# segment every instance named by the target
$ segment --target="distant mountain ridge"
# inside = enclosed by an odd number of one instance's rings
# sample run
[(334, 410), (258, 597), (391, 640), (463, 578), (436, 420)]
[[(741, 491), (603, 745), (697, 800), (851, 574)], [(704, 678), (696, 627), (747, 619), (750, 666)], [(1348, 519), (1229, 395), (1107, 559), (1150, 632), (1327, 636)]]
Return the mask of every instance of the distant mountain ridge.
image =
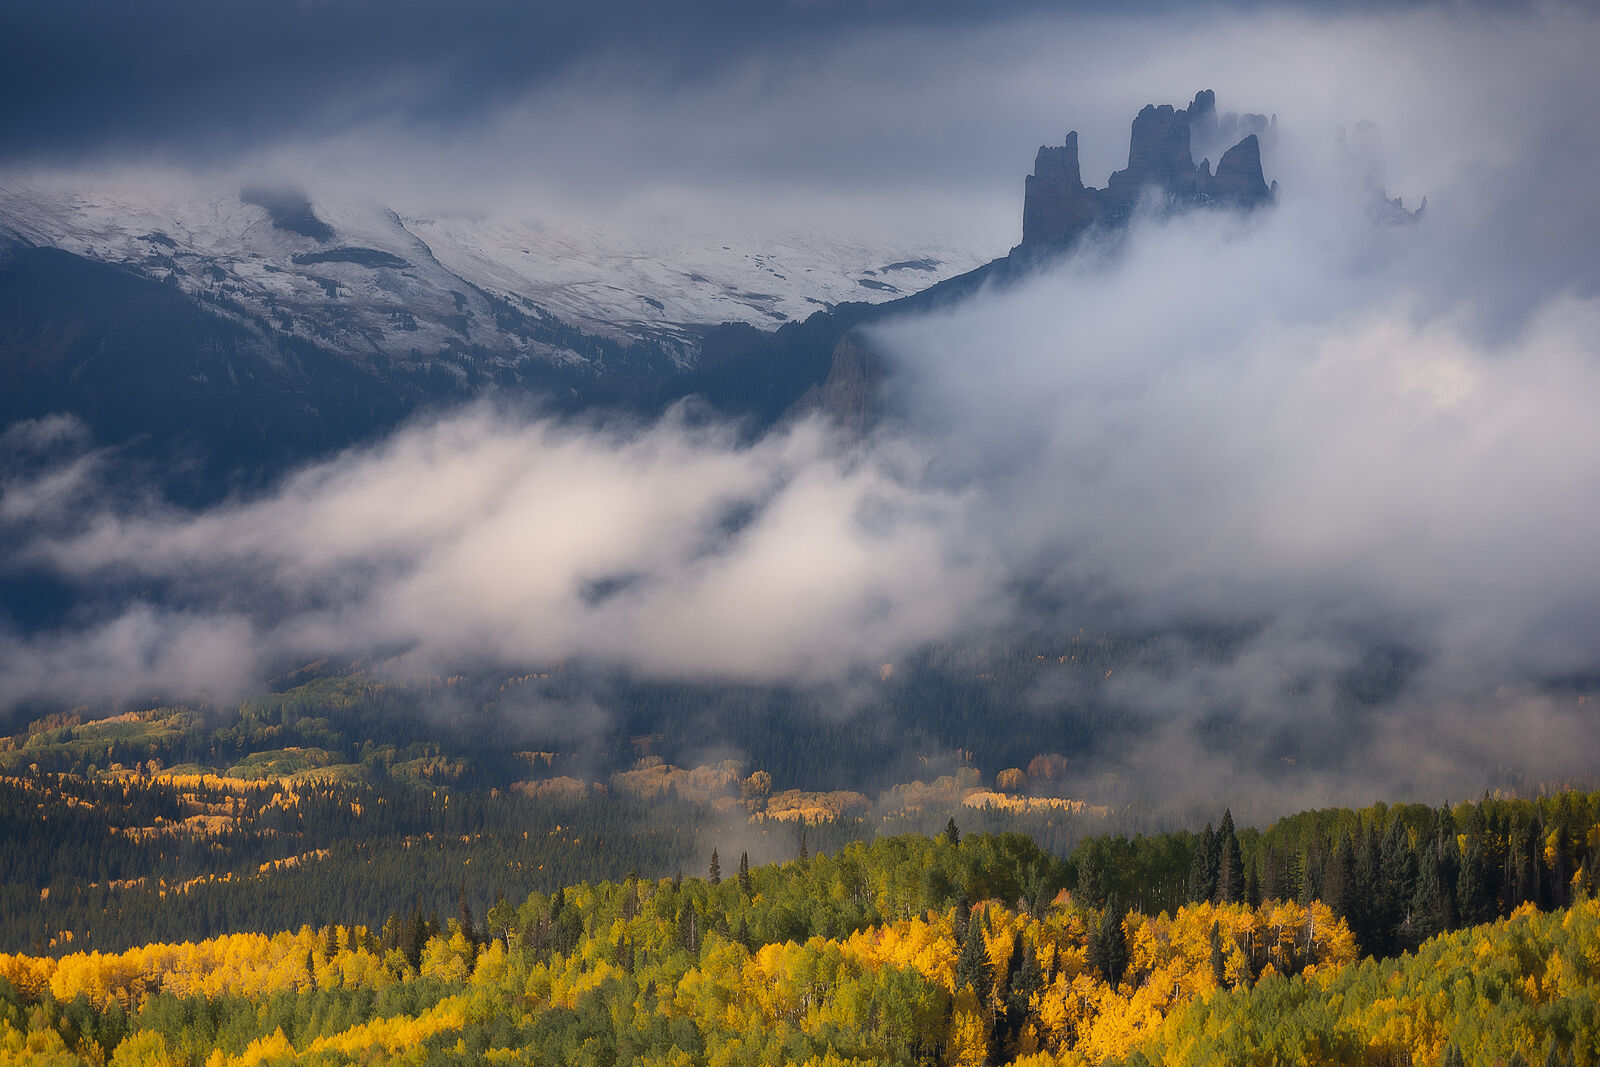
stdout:
[[(1148, 105), (1132, 124), (1128, 163), (1100, 190), (1082, 185), (1075, 132), (1061, 146), (1041, 148), (1026, 187), (1021, 243), (990, 263), (960, 247), (885, 249), (858, 242), (750, 236), (747, 248), (686, 243), (680, 234), (641, 233), (633, 250), (613, 236), (467, 218), (411, 218), (376, 205), (313, 201), (303, 190), (261, 185), (210, 198), (178, 190), (156, 194), (0, 185), (0, 416), (4, 424), (65, 411), (87, 421), (100, 444), (123, 445), (187, 480), (175, 496), (200, 502), (268, 479), (298, 462), (382, 433), (415, 411), (492, 392), (534, 400), (545, 411), (621, 408), (646, 417), (693, 394), (759, 431), (790, 415), (820, 409), (859, 429), (873, 420), (881, 361), (853, 330), (859, 325), (963, 299), (985, 284), (1008, 284), (1072, 249), (1090, 233), (1115, 233), (1139, 210), (1252, 209), (1272, 201), (1262, 173), (1261, 144), (1276, 128), (1265, 116), (1217, 116), (1209, 89), (1184, 109)], [(1224, 148), (1215, 171), (1192, 158), (1193, 147)]]

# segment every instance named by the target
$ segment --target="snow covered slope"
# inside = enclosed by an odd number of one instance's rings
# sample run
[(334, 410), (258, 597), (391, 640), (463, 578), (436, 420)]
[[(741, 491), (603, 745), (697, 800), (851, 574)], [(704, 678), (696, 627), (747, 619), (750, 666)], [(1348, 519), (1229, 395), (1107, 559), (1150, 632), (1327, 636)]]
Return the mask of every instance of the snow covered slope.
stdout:
[(31, 243), (130, 268), (267, 329), (307, 339), (357, 358), (403, 360), (447, 352), (497, 362), (605, 363), (619, 347), (648, 348), (679, 367), (694, 363), (698, 326), (733, 321), (770, 329), (843, 301), (883, 302), (986, 262), (990, 252), (928, 243), (916, 248), (890, 247), (839, 234), (776, 231), (727, 239), (662, 222), (605, 229), (483, 217), (407, 217), (373, 203), (308, 198), (294, 190), (221, 188), (153, 181), (143, 190), (73, 178), (0, 178), (0, 227)]

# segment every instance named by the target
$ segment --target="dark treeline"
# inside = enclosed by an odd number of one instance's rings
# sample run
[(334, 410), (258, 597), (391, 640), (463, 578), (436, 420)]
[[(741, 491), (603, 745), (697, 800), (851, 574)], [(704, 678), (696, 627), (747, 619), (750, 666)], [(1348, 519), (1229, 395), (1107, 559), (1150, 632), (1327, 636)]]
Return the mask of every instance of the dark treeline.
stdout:
[(1386, 958), (1415, 948), (1431, 936), (1503, 918), (1525, 903), (1545, 911), (1565, 907), (1578, 895), (1593, 894), (1597, 880), (1593, 828), (1600, 823), (1600, 793), (1565, 792), (1538, 799), (1489, 799), (1450, 806), (1402, 805), (1311, 811), (1281, 819), (1264, 830), (1237, 830), (1228, 811), (1215, 829), (1144, 836), (1103, 835), (1082, 841), (1071, 854), (1074, 890), (1097, 907), (1116, 899), (1148, 912), (1171, 911), (1190, 901), (1257, 904), (1273, 900), (1322, 901), (1348, 922), (1364, 953)]

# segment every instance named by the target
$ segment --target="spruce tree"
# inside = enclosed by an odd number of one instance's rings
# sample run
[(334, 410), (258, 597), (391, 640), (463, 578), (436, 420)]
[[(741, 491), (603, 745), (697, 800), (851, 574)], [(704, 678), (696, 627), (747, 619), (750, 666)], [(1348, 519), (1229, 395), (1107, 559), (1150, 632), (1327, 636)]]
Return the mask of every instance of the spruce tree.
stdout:
[(1225, 814), (1216, 836), (1218, 851), (1217, 871), (1212, 901), (1219, 904), (1239, 903), (1244, 895), (1242, 855), (1230, 809)]
[(1375, 904), (1378, 918), (1374, 929), (1380, 943), (1377, 954), (1386, 956), (1397, 954), (1415, 945), (1412, 917), (1410, 906), (1415, 892), (1416, 866), (1406, 829), (1400, 817), (1392, 817), (1381, 846), (1379, 876)]
[(1201, 835), (1191, 863), (1186, 889), (1187, 900), (1191, 902), (1206, 902), (1212, 899), (1216, 886), (1218, 862), (1220, 858), (1217, 836), (1209, 822)]
[(1288, 885), (1287, 874), (1282, 855), (1275, 847), (1267, 845), (1260, 851), (1260, 901), (1280, 901), (1288, 899)]
[(952, 815), (949, 819), (943, 833), (945, 839), (950, 845), (955, 846), (959, 845), (960, 839), (960, 834), (956, 823)]
[(1466, 853), (1462, 858), (1455, 888), (1457, 909), (1460, 925), (1473, 926), (1492, 921), (1495, 911), (1495, 903), (1485, 875), (1485, 865), (1481, 845), (1477, 837), (1469, 840)]
[(1103, 907), (1107, 897), (1105, 881), (1097, 852), (1093, 849), (1082, 849), (1075, 865), (1077, 880), (1077, 896), (1084, 903), (1094, 907)]
[(1325, 888), (1324, 884), (1328, 859), (1323, 840), (1319, 835), (1313, 837), (1306, 845), (1299, 858), (1299, 886), (1295, 899), (1300, 903), (1307, 906), (1316, 900), (1323, 899)]
[(1128, 951), (1122, 922), (1123, 910), (1113, 901), (1104, 909), (1100, 923), (1091, 937), (1089, 947), (1089, 962), (1113, 988), (1119, 983), (1128, 959)]
[(957, 962), (955, 980), (957, 990), (964, 986), (973, 990), (980, 1004), (987, 1004), (993, 985), (993, 972), (986, 948), (984, 930), (987, 925), (985, 912), (977, 922), (968, 922), (960, 956)]
[(1323, 882), (1323, 901), (1337, 917), (1348, 919), (1351, 913), (1355, 883), (1353, 846), (1348, 837), (1341, 834), (1335, 844)]
[(711, 857), (708, 874), (708, 880), (710, 885), (715, 886), (719, 885), (721, 881), (721, 872), (718, 853), (714, 847)]
[(748, 852), (741, 853), (738, 871), (738, 881), (742, 893), (747, 899), (753, 897), (753, 887), (749, 869)]
[(1443, 877), (1439, 854), (1435, 842), (1429, 841), (1418, 860), (1416, 886), (1409, 908), (1413, 921), (1413, 940), (1418, 944), (1435, 935), (1451, 928), (1454, 911), (1453, 904), (1453, 886), (1448, 886)]
[(1381, 851), (1377, 833), (1371, 825), (1362, 828), (1355, 852), (1354, 876), (1347, 918), (1353, 932), (1363, 951), (1369, 954), (1382, 954), (1380, 930), (1383, 922), (1377, 897), (1380, 889)]

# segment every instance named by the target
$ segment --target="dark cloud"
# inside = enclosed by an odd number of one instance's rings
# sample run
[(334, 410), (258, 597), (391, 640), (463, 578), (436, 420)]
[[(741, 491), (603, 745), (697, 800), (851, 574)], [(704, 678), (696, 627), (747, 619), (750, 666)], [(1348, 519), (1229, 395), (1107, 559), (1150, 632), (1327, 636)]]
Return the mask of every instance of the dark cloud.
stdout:
[[(909, 46), (923, 33), (976, 34), (1007, 20), (1060, 9), (1058, 5), (1029, 0), (980, 5), (948, 0), (793, 0), (786, 2), (607, 0), (581, 4), (488, 0), (348, 0), (212, 3), (201, 0), (65, 0), (4, 5), (0, 22), (0, 162), (30, 159), (79, 160), (108, 154), (212, 161), (278, 141), (315, 138), (379, 122), (433, 137), (488, 121), (501, 109), (542, 87), (595, 70), (650, 86), (652, 94), (700, 83), (740, 64), (781, 65), (861, 39), (877, 39), (892, 65), (896, 39)], [(1150, 17), (1193, 8), (1192, 4), (1088, 0), (1074, 5), (1071, 16)], [(1308, 2), (1290, 7), (1312, 10), (1393, 9), (1393, 4)]]

